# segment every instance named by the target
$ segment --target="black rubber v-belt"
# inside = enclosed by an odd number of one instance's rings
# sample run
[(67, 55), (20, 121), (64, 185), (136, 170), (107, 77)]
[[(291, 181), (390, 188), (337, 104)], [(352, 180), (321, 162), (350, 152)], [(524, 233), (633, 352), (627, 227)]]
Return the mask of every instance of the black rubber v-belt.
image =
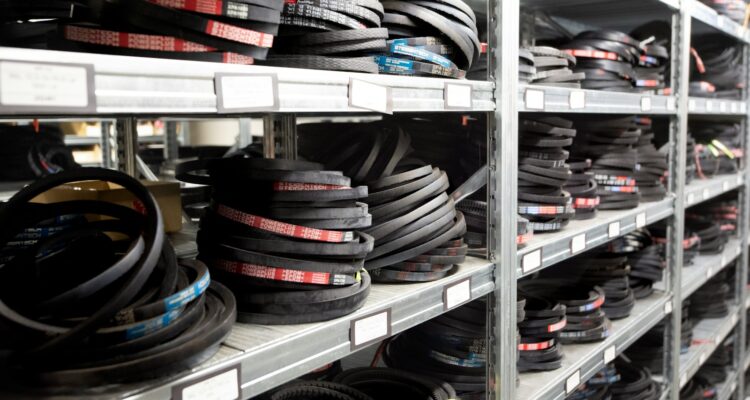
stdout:
[(554, 86), (574, 88), (580, 88), (580, 81), (585, 78), (585, 74), (576, 72), (572, 70), (576, 63), (576, 58), (552, 47), (531, 47), (523, 50), (528, 53), (531, 57), (523, 61), (529, 66), (524, 69), (522, 64), (519, 67), (520, 71), (519, 78), (523, 81), (546, 86)]
[(286, 384), (270, 393), (260, 397), (266, 400), (301, 400), (313, 398), (334, 398), (340, 400), (374, 400), (372, 397), (350, 386), (344, 384), (320, 380), (300, 380)]
[(278, 159), (260, 159), (236, 157), (183, 163), (177, 167), (176, 176), (183, 181), (199, 184), (210, 184), (214, 187), (212, 208), (201, 221), (201, 228), (198, 235), (199, 259), (206, 261), (217, 280), (225, 282), (237, 297), (240, 310), (238, 316), (240, 321), (264, 324), (292, 324), (322, 321), (348, 314), (362, 306), (369, 292), (371, 279), (364, 267), (364, 258), (373, 250), (374, 238), (363, 232), (354, 230), (369, 227), (371, 220), (368, 207), (357, 201), (367, 197), (367, 187), (351, 187), (351, 180), (338, 171), (326, 171), (321, 164)]
[[(8, 324), (7, 338), (12, 350), (6, 362), (6, 378), (14, 380), (4, 385), (10, 392), (43, 394), (50, 390), (58, 394), (70, 391), (80, 394), (81, 388), (97, 390), (98, 386), (156, 378), (189, 369), (211, 357), (228, 334), (236, 318), (236, 302), (229, 289), (211, 280), (205, 265), (198, 261), (182, 261), (178, 264), (172, 247), (165, 239), (160, 211), (153, 198), (142, 184), (125, 174), (98, 168), (84, 168), (63, 172), (38, 180), (21, 190), (0, 208), (0, 219), (4, 228), (0, 238), (1, 243), (13, 241), (18, 232), (33, 232), (37, 237), (24, 246), (13, 245), (15, 252), (0, 269), (3, 296), (0, 300), (0, 314)], [(144, 208), (142, 214), (126, 207), (99, 201), (74, 200), (48, 204), (32, 204), (30, 200), (56, 186), (86, 180), (100, 180), (117, 184), (127, 189)], [(77, 217), (86, 214), (111, 218), (89, 221)], [(104, 232), (121, 234), (128, 239), (113, 241)], [(77, 269), (70, 271), (59, 270), (60, 265), (69, 265), (76, 262)]]
[(663, 247), (654, 243), (648, 231), (644, 230), (639, 230), (630, 233), (623, 237), (615, 240), (608, 245), (609, 252), (628, 256), (628, 263), (631, 267), (629, 275), (629, 283), (636, 299), (644, 298), (653, 293), (653, 282), (661, 281), (663, 276), (663, 271), (666, 266), (666, 262), (663, 257)]
[(661, 388), (659, 384), (653, 380), (651, 372), (646, 368), (627, 361), (622, 357), (615, 360), (615, 366), (620, 377), (619, 381), (612, 384), (609, 388), (613, 400), (623, 400), (627, 399), (640, 400), (656, 400), (660, 398), (661, 392)]
[(697, 235), (700, 239), (698, 247), (698, 251), (703, 254), (717, 254), (722, 252), (729, 238), (721, 229), (719, 225), (716, 221), (709, 217), (699, 215), (689, 214), (686, 219), (686, 230), (688, 234)]
[(726, 283), (726, 269), (722, 271), (701, 287), (691, 296), (690, 309), (690, 317), (694, 319), (715, 318), (719, 318), (726, 317), (729, 313), (729, 307), (726, 300), (730, 294), (731, 289), (728, 283)]
[(421, 400), (450, 400), (456, 398), (456, 392), (452, 386), (445, 382), (426, 375), (396, 369), (360, 367), (346, 370), (337, 376), (334, 381), (354, 388), (376, 399), (386, 398), (397, 392), (410, 399)]

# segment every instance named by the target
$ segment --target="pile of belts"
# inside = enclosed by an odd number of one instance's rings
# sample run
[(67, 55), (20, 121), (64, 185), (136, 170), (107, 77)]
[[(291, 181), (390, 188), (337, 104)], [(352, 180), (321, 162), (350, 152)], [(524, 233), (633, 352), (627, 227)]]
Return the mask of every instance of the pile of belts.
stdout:
[(728, 277), (727, 270), (723, 269), (690, 296), (690, 307), (689, 311), (691, 319), (698, 321), (704, 319), (712, 319), (723, 318), (729, 315), (729, 310), (728, 300), (733, 294), (733, 288), (728, 282)]
[(742, 129), (740, 124), (729, 122), (692, 121), (689, 126), (689, 135), (697, 141), (692, 152), (688, 153), (688, 157), (695, 166), (697, 176), (703, 180), (718, 174), (729, 174), (738, 172), (740, 159), (744, 157), (744, 152), (742, 148)]
[(302, 161), (234, 157), (186, 162), (178, 166), (176, 176), (180, 181), (213, 186), (212, 207), (201, 220), (197, 240), (200, 260), (206, 262), (216, 279), (226, 284), (236, 295), (239, 307), (238, 319), (242, 322), (264, 324), (295, 324), (328, 320), (348, 314), (360, 308), (369, 294), (371, 281), (370, 276), (364, 268), (365, 257), (373, 251), (374, 238), (362, 231), (371, 225), (371, 216), (367, 204), (359, 202), (368, 196), (367, 186), (351, 186), (351, 180), (338, 171), (327, 170), (320, 164)]
[(598, 210), (626, 209), (638, 207), (640, 197), (640, 193), (637, 180), (639, 164), (637, 147), (639, 143), (642, 132), (635, 117), (631, 116), (592, 118), (577, 118), (574, 122), (577, 133), (570, 150), (571, 158), (576, 159), (592, 159), (592, 165), (591, 170), (597, 183), (596, 192), (600, 199)]
[(534, 232), (549, 232), (561, 230), (576, 213), (571, 195), (563, 189), (572, 174), (567, 163), (568, 151), (563, 148), (571, 145), (576, 134), (572, 121), (553, 116), (538, 114), (524, 114), (519, 120), (518, 198), (518, 213), (524, 218), (528, 219)]
[[(665, 351), (664, 344), (664, 340), (666, 333), (666, 320), (662, 320), (634, 343), (625, 351), (625, 356), (634, 362), (635, 364), (643, 366), (655, 374), (663, 374), (664, 358)], [(681, 354), (687, 353), (692, 343), (692, 332), (693, 324), (689, 317), (689, 299), (686, 299), (682, 305), (680, 341), (681, 345)]]
[(567, 323), (558, 336), (560, 343), (587, 343), (600, 341), (609, 337), (612, 324), (606, 315), (602, 306), (605, 304), (605, 291), (600, 287), (545, 277), (541, 279), (532, 279), (519, 282), (518, 287), (521, 295), (545, 299), (550, 302), (559, 302), (565, 309), (565, 317)]
[(735, 236), (737, 231), (739, 210), (738, 205), (737, 198), (735, 193), (729, 193), (726, 195), (718, 198), (704, 204), (703, 216), (717, 222), (719, 225), (721, 230), (725, 236)]
[[(255, 59), (264, 59), (273, 43), (280, 23), (283, 0), (204, 2), (161, 0), (111, 0), (36, 2), (32, 3), (13, 0), (5, 0), (0, 5), (7, 23), (0, 26), (2, 44), (14, 46), (37, 47), (62, 50), (149, 57), (170, 58), (229, 63), (252, 64)], [(42, 18), (44, 22), (28, 22)]]
[[(643, 88), (651, 90), (655, 86), (664, 84), (656, 81), (657, 85), (639, 86), (635, 68), (641, 64), (641, 56), (646, 55), (641, 43), (623, 32), (604, 30), (602, 31), (586, 31), (577, 35), (569, 42), (561, 46), (565, 52), (575, 57), (577, 61), (572, 71), (583, 74), (582, 88), (599, 90), (632, 92), (639, 91)], [(661, 60), (669, 55), (664, 52), (652, 50), (653, 58), (658, 54)], [(649, 64), (662, 64), (654, 62)]]
[(648, 117), (643, 117), (639, 116), (635, 118), (637, 126), (641, 130), (641, 134), (636, 145), (638, 163), (635, 175), (636, 183), (639, 190), (641, 202), (648, 202), (661, 200), (666, 196), (667, 192), (664, 183), (668, 174), (668, 167), (667, 154), (657, 149), (654, 144), (655, 133), (652, 127), (652, 119)]
[(0, 180), (28, 180), (65, 170), (74, 169), (80, 167), (73, 158), (72, 150), (65, 145), (63, 133), (59, 129), (47, 126), (40, 126), (38, 130), (31, 126), (0, 125), (0, 133), (3, 145), (0, 149)]
[(732, 20), (740, 24), (742, 24), (745, 18), (746, 12), (746, 2), (742, 0), (700, 0), (700, 2), (706, 5), (720, 14), (728, 17)]
[(635, 304), (635, 295), (633, 290), (630, 286), (629, 275), (631, 271), (629, 260), (626, 255), (608, 252), (603, 248), (577, 257), (571, 258), (561, 263), (559, 267), (544, 271), (542, 275), (549, 279), (575, 287), (589, 288), (593, 287), (602, 294), (603, 302), (601, 306), (601, 312), (612, 320), (628, 317)]
[(694, 377), (680, 390), (680, 399), (715, 399), (719, 392), (720, 385), (724, 383), (727, 379), (732, 366), (733, 355), (732, 344), (734, 338), (730, 337), (720, 344), (711, 356), (706, 361), (696, 373)]
[(523, 307), (523, 311), (517, 309), (518, 317), (517, 325), (519, 338), (517, 367), (519, 372), (542, 371), (548, 371), (560, 368), (563, 356), (560, 341), (560, 334), (567, 324), (566, 313), (566, 307), (562, 303), (539, 296), (525, 292), (519, 287), (518, 295), (519, 305)]
[(586, 77), (585, 73), (579, 72), (574, 72), (573, 69), (576, 65), (576, 57), (553, 47), (539, 46), (519, 49), (519, 80), (522, 82), (539, 85), (558, 87), (577, 88), (581, 88), (581, 81)]
[(630, 36), (641, 43), (643, 51), (634, 69), (635, 77), (635, 86), (640, 92), (644, 92), (663, 95), (667, 95), (671, 94), (671, 88), (667, 87), (668, 79), (670, 75), (670, 69), (669, 50), (671, 47), (671, 27), (669, 23), (665, 21), (651, 21), (640, 26), (631, 32)]
[(393, 398), (393, 393), (399, 393), (410, 399), (419, 400), (451, 400), (456, 398), (456, 391), (448, 384), (431, 377), (407, 371), (387, 368), (375, 368), (363, 367), (346, 370), (336, 375), (331, 381), (325, 380), (302, 380), (294, 381), (259, 397), (264, 400), (305, 400), (309, 399), (352, 400), (385, 400)]
[[(698, 234), (688, 229), (685, 229), (682, 243), (683, 251), (683, 267), (688, 267), (693, 265), (693, 260), (699, 253), (699, 247), (701, 239)], [(665, 221), (659, 221), (648, 226), (649, 231), (655, 243), (662, 245), (663, 250), (662, 255), (665, 256), (666, 252), (667, 234), (668, 228)]]
[(628, 275), (630, 287), (636, 300), (650, 296), (654, 291), (653, 286), (654, 282), (660, 282), (663, 278), (663, 273), (666, 267), (666, 261), (664, 257), (665, 245), (656, 243), (648, 230), (644, 229), (640, 229), (630, 233), (609, 243), (607, 246), (609, 252), (627, 257), (628, 263), (630, 266), (630, 271)]
[(658, 400), (661, 395), (661, 385), (653, 379), (651, 372), (648, 368), (642, 367), (621, 356), (612, 363), (608, 364), (573, 393), (567, 396), (565, 400), (628, 400), (632, 399), (647, 400)]
[(722, 252), (729, 239), (730, 234), (728, 230), (724, 230), (721, 222), (713, 219), (712, 216), (703, 214), (694, 214), (693, 209), (689, 209), (685, 216), (685, 231), (699, 238), (698, 247), (698, 252), (702, 254), (718, 254)]
[(416, 2), (387, 0), (382, 2), (385, 12), (383, 19), (383, 26), (387, 27), (389, 41), (383, 53), (374, 57), (380, 72), (389, 74), (406, 75), (432, 76), (452, 78), (464, 78), (471, 66), (479, 60), (482, 45), (479, 40), (476, 16), (469, 5), (462, 0), (428, 0)]
[[(42, 396), (64, 394), (80, 395), (84, 391), (102, 386), (115, 387), (118, 383), (142, 381), (171, 375), (188, 370), (212, 357), (229, 333), (236, 318), (235, 299), (230, 291), (212, 279), (206, 266), (200, 261), (178, 260), (165, 235), (160, 209), (147, 189), (136, 180), (122, 173), (98, 168), (81, 168), (48, 176), (33, 182), (0, 206), (0, 223), (3, 227), (0, 248), (0, 334), (3, 338), (0, 361), (4, 390)], [(131, 194), (139, 210), (99, 200), (70, 200), (47, 204), (33, 203), (32, 199), (60, 186), (86, 180), (95, 180), (120, 185)]]
[(744, 80), (745, 72), (742, 62), (742, 46), (723, 34), (710, 34), (693, 37), (691, 53), (691, 72), (689, 92), (690, 96), (719, 98), (740, 99)]
[(383, 353), (383, 358), (388, 367), (419, 373), (450, 384), (457, 392), (460, 398), (465, 400), (484, 399), (486, 384), (486, 318), (487, 306), (484, 300), (472, 302), (419, 325), (399, 335), (387, 343)]

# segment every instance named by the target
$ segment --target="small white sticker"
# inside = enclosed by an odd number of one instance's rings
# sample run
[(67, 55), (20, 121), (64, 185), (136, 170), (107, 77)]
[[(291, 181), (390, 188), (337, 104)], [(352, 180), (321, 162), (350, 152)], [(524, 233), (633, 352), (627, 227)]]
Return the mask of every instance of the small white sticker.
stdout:
[(695, 199), (694, 193), (688, 193), (686, 201), (687, 204), (689, 205), (694, 203)]
[(730, 186), (730, 182), (728, 181), (724, 181), (722, 184), (722, 188), (724, 192), (728, 191)]
[(580, 384), (580, 370), (578, 370), (566, 379), (566, 394), (568, 394), (574, 391)]
[(235, 74), (217, 74), (216, 79), (216, 83), (218, 103), (218, 108), (220, 112), (235, 112), (259, 110), (274, 110), (278, 109), (278, 85), (276, 75), (272, 74), (247, 74), (243, 75)]
[(713, 101), (711, 100), (707, 100), (706, 103), (706, 111), (708, 112), (712, 112), (713, 110)]
[(722, 101), (721, 103), (720, 101), (720, 106), (719, 108), (721, 113), (726, 113), (728, 110), (727, 103)]
[(688, 104), (688, 108), (689, 112), (693, 112), (696, 110), (697, 106), (696, 101), (692, 99), (689, 99)]
[(636, 229), (642, 228), (645, 227), (647, 222), (646, 213), (644, 212), (645, 213), (640, 213), (636, 215)]
[(732, 381), (730, 388), (730, 392), (734, 393), (733, 392), (736, 390), (737, 385), (736, 381)]
[(738, 318), (736, 314), (733, 314), (731, 318), (732, 325), (735, 325), (737, 322)]
[(741, 246), (738, 245), (735, 250), (735, 256), (739, 256), (740, 255), (742, 250)]
[(613, 345), (605, 349), (603, 357), (605, 365), (606, 364), (611, 362), (615, 360), (616, 354), (616, 349), (615, 345)]
[(707, 357), (705, 353), (702, 353), (699, 357), (699, 365), (703, 365), (705, 362)]
[(206, 399), (217, 400), (234, 400), (240, 398), (238, 377), (239, 373), (237, 368), (233, 368), (229, 370), (213, 376), (200, 382), (185, 387), (172, 398), (178, 398), (182, 400), (202, 400)]
[(571, 240), (570, 244), (571, 254), (575, 254), (585, 250), (586, 246), (586, 234), (584, 233), (573, 237)]
[(686, 383), (687, 377), (686, 373), (682, 373), (680, 377), (680, 385), (681, 387), (685, 385)]
[(664, 304), (664, 313), (666, 314), (670, 314), (672, 311), (672, 301), (670, 300)]
[(710, 198), (710, 190), (708, 188), (704, 188), (702, 191), (702, 199), (705, 200), (709, 198)]
[(667, 108), (670, 111), (674, 111), (676, 108), (676, 101), (675, 97), (669, 96), (671, 97), (668, 97), (666, 102)]
[(743, 177), (740, 175), (739, 174), (736, 178), (736, 184), (738, 185), (742, 185), (743, 183)]
[(351, 78), (349, 86), (349, 106), (388, 114), (392, 113), (392, 107), (391, 90), (389, 87)]
[(744, 114), (747, 110), (747, 106), (744, 102), (740, 104), (740, 112)]
[(444, 289), (444, 307), (445, 311), (452, 309), (459, 305), (471, 300), (471, 280), (468, 278), (460, 282), (445, 286)]
[(522, 261), (522, 270), (524, 274), (528, 273), (532, 271), (541, 267), (541, 263), (542, 259), (541, 254), (541, 249), (539, 249), (534, 251), (523, 256)]
[(586, 101), (585, 100), (585, 92), (575, 90), (570, 92), (569, 97), (569, 105), (570, 109), (581, 109), (585, 108)]
[(731, 113), (736, 114), (738, 111), (738, 104), (735, 102), (731, 102)]
[(718, 16), (717, 17), (717, 27), (722, 28), (724, 27), (725, 21), (724, 23), (724, 18), (720, 15)]
[(89, 77), (90, 71), (86, 66), (16, 62), (12, 61), (1, 61), (0, 66), (0, 106), (9, 107), (28, 107), (84, 109), (91, 107), (89, 94), (95, 89), (89, 86)]
[(525, 105), (527, 109), (540, 110), (544, 110), (545, 104), (545, 92), (541, 90), (527, 89), (525, 92)]
[(721, 335), (717, 335), (714, 340), (714, 341), (717, 345), (721, 344), (722, 340), (722, 336)]
[[(706, 271), (705, 275), (707, 279), (713, 276), (713, 269), (712, 267), (708, 267)], [(724, 261), (723, 259), (722, 261)]]
[(726, 266), (727, 262), (726, 256), (724, 255), (722, 255), (721, 260), (721, 265), (720, 263), (721, 267), (722, 267)]
[(350, 333), (350, 338), (352, 350), (362, 347), (384, 338), (390, 336), (391, 330), (390, 322), (391, 318), (391, 308), (387, 310), (355, 320), (351, 320)]
[(473, 105), (472, 100), (472, 86), (463, 84), (458, 84), (447, 82), (445, 84), (445, 109), (471, 109)]
[(745, 306), (746, 308), (750, 308), (750, 297), (749, 295), (746, 299)]
[(651, 97), (642, 97), (640, 101), (641, 109), (642, 112), (646, 112), (651, 110), (652, 106), (652, 102)]
[(620, 223), (621, 222), (617, 221), (609, 224), (608, 229), (608, 237), (610, 238), (614, 238), (619, 236), (620, 234)]

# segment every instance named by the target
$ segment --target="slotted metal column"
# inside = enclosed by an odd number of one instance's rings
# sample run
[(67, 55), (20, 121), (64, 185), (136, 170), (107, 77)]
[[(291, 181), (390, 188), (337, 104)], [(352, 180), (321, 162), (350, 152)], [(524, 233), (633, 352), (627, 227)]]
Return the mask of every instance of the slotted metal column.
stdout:
[(132, 117), (118, 119), (116, 123), (117, 163), (117, 169), (130, 175), (137, 178), (137, 166), (136, 157), (138, 149), (137, 118)]
[(514, 400), (516, 396), (516, 358), (517, 350), (516, 325), (517, 321), (516, 308), (516, 232), (517, 198), (518, 116), (517, 96), (518, 84), (518, 65), (520, 0), (489, 1), (490, 30), (490, 42), (495, 44), (489, 48), (488, 58), (495, 83), (496, 110), (488, 122), (489, 131), (488, 144), (490, 173), (491, 177), (488, 187), (490, 226), (488, 241), (490, 247), (489, 258), (495, 265), (495, 278), (496, 288), (490, 302), (489, 328), (492, 332), (488, 346), (488, 387), (488, 398), (500, 400)]

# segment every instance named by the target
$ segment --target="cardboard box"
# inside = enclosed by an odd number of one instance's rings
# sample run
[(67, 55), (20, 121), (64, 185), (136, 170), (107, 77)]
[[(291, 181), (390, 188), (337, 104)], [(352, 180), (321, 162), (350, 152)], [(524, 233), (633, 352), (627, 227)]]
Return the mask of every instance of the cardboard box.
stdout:
[[(109, 182), (97, 181), (82, 181), (56, 187), (36, 197), (31, 201), (39, 203), (50, 203), (74, 200), (96, 200), (105, 201), (129, 207), (138, 210), (143, 208), (132, 194), (121, 186)], [(182, 227), (182, 213), (179, 183), (165, 182), (141, 181), (149, 190), (157, 201), (163, 217), (166, 232), (171, 233), (180, 231)]]

